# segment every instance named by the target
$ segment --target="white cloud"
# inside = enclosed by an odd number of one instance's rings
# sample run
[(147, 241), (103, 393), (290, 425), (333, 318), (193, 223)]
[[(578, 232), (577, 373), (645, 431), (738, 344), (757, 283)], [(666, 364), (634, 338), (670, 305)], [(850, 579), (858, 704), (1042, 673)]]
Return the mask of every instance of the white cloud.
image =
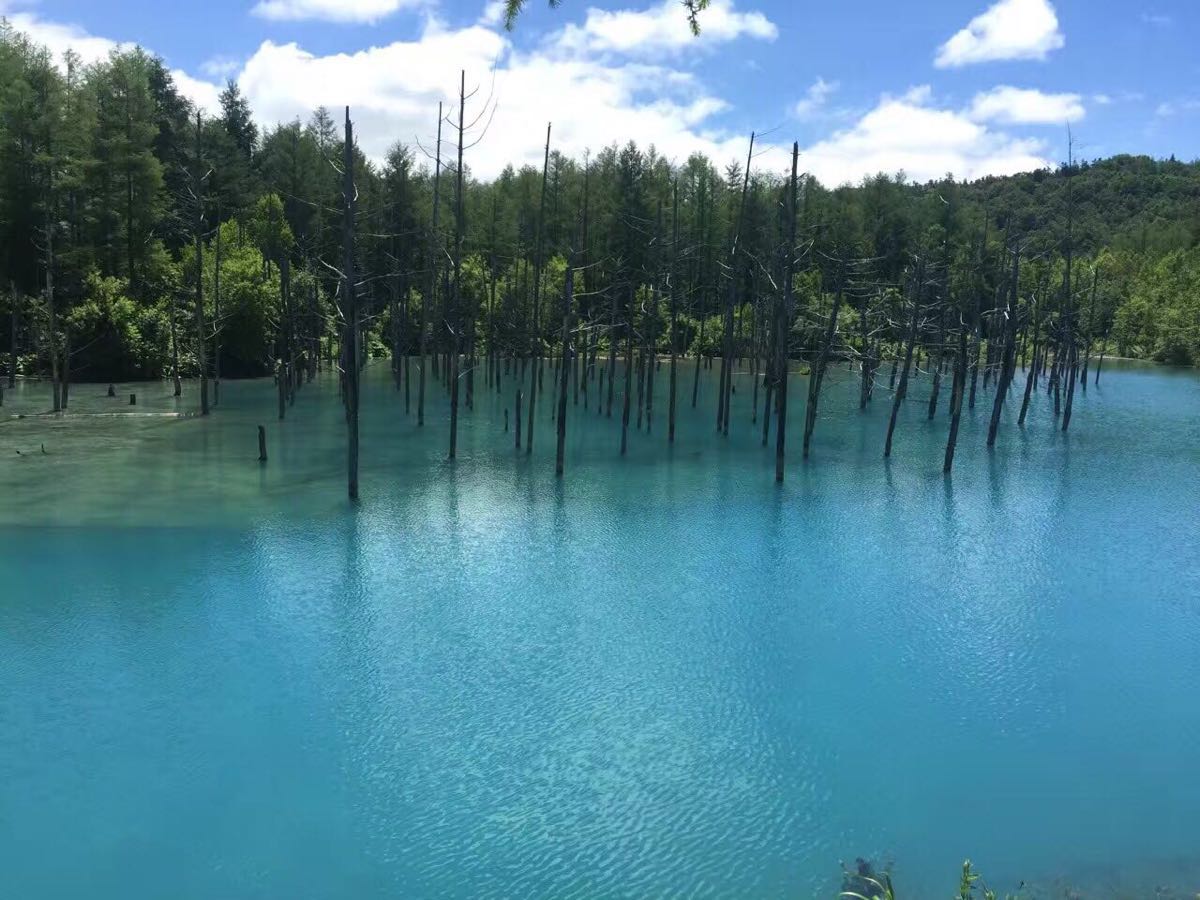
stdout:
[[(644, 147), (653, 143), (664, 157), (682, 162), (691, 152), (705, 153), (718, 164), (745, 157), (747, 135), (721, 124), (729, 103), (709, 88), (694, 70), (637, 55), (648, 43), (666, 47), (659, 32), (618, 46), (599, 32), (581, 43), (563, 28), (528, 52), (518, 50), (504, 32), (483, 22), (452, 31), (431, 20), (418, 37), (348, 53), (318, 55), (295, 43), (264, 42), (241, 66), (237, 78), (262, 126), (308, 117), (315, 106), (326, 105), (339, 119), (341, 107), (350, 104), (360, 145), (368, 157), (380, 162), (393, 141), (432, 143), (438, 101), (455, 102), (460, 68), (483, 89), (473, 103), (481, 104), (493, 83), (498, 108), (482, 141), (468, 152), (467, 161), (476, 177), (493, 178), (505, 165), (540, 164), (545, 122), (553, 121), (553, 147), (572, 157), (632, 138)], [(880, 172), (905, 171), (911, 179), (926, 180), (951, 172), (961, 179), (1027, 170), (1048, 165), (1043, 143), (1007, 133), (971, 117), (971, 111), (941, 108), (926, 85), (897, 97), (883, 96), (872, 109), (803, 151), (802, 166), (826, 184), (835, 185)], [(206, 109), (215, 109), (219, 86), (175, 69), (174, 76), (181, 92)], [(779, 146), (764, 145), (757, 166), (784, 172), (789, 154), (782, 138)], [(825, 102), (837, 86), (821, 79), (809, 88), (805, 99)], [(104, 41), (105, 51), (117, 44), (76, 29), (71, 40)], [(755, 36), (752, 31), (725, 29), (728, 35)]]
[(489, 26), (494, 26), (499, 25), (504, 22), (506, 10), (506, 6), (504, 0), (489, 0), (485, 7), (478, 24)]
[[(79, 25), (44, 20), (29, 12), (9, 12), (7, 4), (0, 0), (0, 14), (4, 14), (15, 29), (26, 34), (35, 43), (46, 47), (60, 68), (64, 67), (67, 50), (73, 50), (85, 65), (105, 60), (113, 50), (132, 48), (133, 44), (91, 34)], [(206, 112), (211, 113), (219, 110), (219, 89), (216, 85), (192, 77), (182, 70), (173, 68), (171, 74), (180, 93)]]
[(1044, 60), (1051, 51), (1061, 48), (1065, 43), (1051, 0), (999, 0), (955, 34), (939, 48), (935, 61), (937, 68), (951, 68), (988, 61), (1026, 59)]
[(298, 21), (303, 20), (319, 20), (343, 23), (373, 23), (394, 13), (402, 8), (422, 5), (420, 0), (260, 0), (251, 11), (253, 15), (272, 20)]
[(998, 86), (988, 91), (976, 94), (968, 114), (976, 121), (995, 121), (1011, 124), (1059, 124), (1077, 121), (1085, 117), (1085, 109), (1080, 95), (1075, 93), (1044, 93), (1035, 89), (1022, 89), (1009, 86)]
[(219, 79), (226, 79), (235, 74), (241, 66), (241, 62), (233, 58), (222, 56), (217, 56), (204, 61), (200, 66), (200, 70), (208, 76)]
[(0, 11), (15, 29), (28, 35), (32, 41), (47, 48), (57, 63), (61, 68), (67, 50), (73, 50), (85, 65), (105, 59), (111, 51), (121, 46), (118, 42), (89, 34), (86, 30), (75, 24), (46, 21), (29, 12), (9, 12), (5, 3), (0, 1)]
[(678, 0), (665, 0), (647, 10), (624, 9), (612, 11), (589, 8), (583, 25), (570, 24), (549, 37), (547, 46), (564, 53), (612, 53), (631, 54), (674, 53), (712, 46), (744, 37), (773, 41), (778, 37), (778, 28), (761, 12), (737, 12), (733, 0), (714, 0), (699, 14), (700, 36), (694, 36)]
[(1170, 26), (1173, 22), (1172, 16), (1158, 13), (1142, 13), (1141, 17), (1141, 21), (1146, 24), (1162, 27)]
[(829, 97), (839, 89), (839, 82), (828, 82), (819, 76), (816, 81), (807, 89), (805, 97), (796, 103), (793, 109), (794, 116), (802, 120), (813, 118), (825, 105)]
[(337, 110), (349, 103), (361, 147), (368, 156), (379, 161), (394, 141), (432, 143), (438, 100), (454, 103), (461, 68), (483, 88), (475, 104), (481, 104), (491, 85), (491, 70), (496, 67), (494, 95), (498, 106), (484, 140), (467, 155), (473, 171), (481, 177), (494, 177), (507, 164), (538, 164), (544, 122), (553, 121), (553, 147), (574, 156), (632, 137), (644, 145), (653, 142), (664, 155), (681, 159), (696, 149), (726, 159), (725, 136), (709, 127), (711, 117), (726, 107), (725, 102), (704, 90), (691, 73), (637, 62), (605, 63), (586, 56), (569, 57), (540, 50), (529, 53), (516, 52), (505, 35), (477, 24), (454, 32), (430, 25), (418, 40), (398, 42), (353, 53), (317, 56), (294, 44), (262, 43), (237, 78), (259, 121), (266, 125), (307, 116), (317, 104)]
[(1048, 166), (1042, 142), (991, 130), (961, 112), (934, 107), (929, 86), (920, 86), (897, 98), (884, 96), (878, 105), (852, 126), (803, 150), (802, 165), (828, 186), (855, 181), (879, 172), (895, 173), (902, 170), (911, 180), (926, 181), (950, 173), (963, 180), (989, 175), (1004, 175)]
[(210, 82), (195, 78), (180, 69), (172, 69), (171, 75), (180, 94), (189, 100), (199, 109), (207, 115), (217, 115), (220, 111), (219, 95), (222, 89)]

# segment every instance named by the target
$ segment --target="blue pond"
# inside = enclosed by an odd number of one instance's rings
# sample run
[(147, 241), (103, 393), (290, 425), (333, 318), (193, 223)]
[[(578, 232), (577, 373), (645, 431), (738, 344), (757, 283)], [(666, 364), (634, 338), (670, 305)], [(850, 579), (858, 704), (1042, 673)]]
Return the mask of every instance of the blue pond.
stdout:
[[(946, 410), (926, 421), (927, 380), (913, 386), (889, 463), (881, 458), (889, 395), (859, 413), (852, 374), (835, 373), (824, 395), (811, 460), (792, 453), (782, 489), (750, 413), (752, 379), (740, 374), (730, 437), (714, 435), (714, 381), (706, 372), (695, 411), (687, 362), (676, 447), (665, 446), (666, 366), (659, 375), (652, 433), (631, 429), (629, 456), (620, 459), (618, 420), (571, 405), (565, 479), (555, 481), (550, 403), (540, 399), (534, 453), (515, 452), (503, 421), (516, 385), (505, 376), (501, 396), (478, 385), (475, 409), (463, 415), (459, 459), (447, 462), (446, 399), (434, 381), (426, 427), (419, 430), (379, 365), (366, 375), (361, 504), (344, 500), (344, 423), (332, 379), (306, 386), (281, 424), (270, 382), (227, 383), (209, 419), (157, 416), (195, 405), (193, 385), (178, 402), (161, 383), (122, 386), (115, 401), (98, 385), (75, 386), (68, 416), (0, 420), (0, 894), (13, 898), (800, 897), (837, 895), (841, 860), (891, 861), (901, 897), (950, 896), (967, 855), (997, 888), (1074, 883), (1141, 897), (1159, 882), (1200, 890), (1200, 377), (1114, 363), (1077, 403), (1070, 434), (1061, 434), (1043, 391), (1022, 430), (1007, 410), (995, 450), (983, 446), (991, 392), (965, 418), (956, 472), (941, 476)], [(3, 414), (44, 410), (49, 390), (33, 383), (8, 394)], [(794, 376), (790, 431), (798, 450), (806, 379)], [(255, 425), (267, 425), (270, 462), (258, 465)]]

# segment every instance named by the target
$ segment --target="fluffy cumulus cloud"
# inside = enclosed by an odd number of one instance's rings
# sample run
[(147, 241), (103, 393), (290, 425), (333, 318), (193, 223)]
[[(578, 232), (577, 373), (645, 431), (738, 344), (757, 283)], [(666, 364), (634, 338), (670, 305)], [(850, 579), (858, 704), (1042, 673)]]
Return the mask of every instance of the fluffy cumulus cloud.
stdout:
[(351, 106), (360, 145), (369, 157), (381, 160), (391, 142), (417, 140), (431, 148), (438, 101), (454, 102), (461, 68), (478, 84), (475, 111), (491, 96), (496, 108), (481, 142), (468, 156), (474, 173), (485, 178), (496, 175), (507, 162), (537, 164), (545, 122), (554, 122), (553, 146), (574, 156), (627, 136), (656, 145), (663, 154), (682, 158), (695, 149), (722, 155), (722, 137), (706, 132), (705, 123), (726, 104), (704, 90), (691, 73), (635, 61), (603, 63), (585, 55), (572, 57), (541, 51), (521, 53), (498, 31), (479, 25), (447, 31), (433, 23), (418, 40), (398, 42), (349, 54), (315, 55), (294, 44), (263, 43), (246, 64), (237, 79), (260, 120), (266, 125), (308, 115), (315, 105)]
[(1041, 60), (1066, 44), (1051, 0), (1000, 0), (973, 19), (939, 48), (935, 61), (939, 68), (951, 68), (989, 61), (1028, 59)]
[(548, 47), (562, 53), (596, 53), (651, 54), (689, 52), (744, 37), (773, 41), (778, 37), (778, 29), (763, 13), (738, 11), (731, 0), (714, 0), (699, 14), (700, 36), (694, 36), (678, 0), (666, 0), (647, 10), (603, 10), (590, 7), (582, 25), (571, 24), (549, 37)]
[(876, 172), (902, 172), (911, 179), (922, 181), (937, 178), (949, 173), (966, 179), (1031, 170), (1047, 165), (1042, 142), (993, 131), (961, 112), (936, 106), (928, 86), (920, 86), (899, 97), (886, 97), (852, 126), (803, 150), (802, 165), (826, 185), (852, 182)]
[(351, 107), (360, 144), (369, 157), (380, 160), (395, 140), (432, 145), (438, 100), (453, 104), (461, 69), (478, 88), (477, 107), (489, 96), (497, 106), (483, 139), (469, 156), (473, 172), (482, 177), (493, 177), (508, 163), (538, 164), (543, 123), (552, 121), (554, 147), (576, 157), (627, 137), (654, 144), (662, 154), (680, 159), (697, 150), (724, 160), (743, 139), (713, 127), (711, 122), (728, 104), (708, 91), (693, 73), (647, 57), (692, 52), (739, 39), (774, 40), (777, 29), (762, 13), (738, 11), (731, 0), (715, 0), (701, 15), (702, 38), (693, 39), (676, 0), (667, 1), (643, 11), (588, 11), (583, 24), (570, 24), (549, 34), (532, 50), (520, 52), (498, 26), (501, 4), (489, 2), (477, 24), (452, 31), (431, 18), (418, 38), (343, 54), (317, 55), (294, 43), (263, 42), (236, 77), (264, 126), (308, 115), (314, 106)]
[(265, 19), (290, 21), (319, 20), (346, 23), (373, 23), (394, 13), (402, 8), (421, 5), (421, 0), (261, 0), (252, 9), (253, 14)]
[(0, 0), (0, 12), (16, 30), (26, 34), (36, 43), (46, 47), (60, 66), (68, 50), (73, 50), (85, 65), (105, 59), (112, 50), (121, 46), (118, 42), (106, 38), (92, 35), (78, 25), (44, 20), (32, 12), (10, 9), (9, 4)]
[(1058, 124), (1074, 122), (1084, 118), (1085, 110), (1081, 95), (1074, 93), (1044, 93), (1035, 89), (1024, 89), (1008, 86), (999, 86), (988, 91), (977, 94), (970, 109), (971, 118), (980, 121), (994, 121), (1010, 124)]
[(188, 99), (199, 109), (209, 115), (217, 115), (220, 111), (219, 95), (221, 90), (217, 85), (205, 80), (194, 78), (182, 70), (174, 69), (171, 73), (179, 93)]
[[(133, 48), (133, 44), (91, 34), (77, 24), (56, 22), (44, 19), (32, 12), (13, 10), (4, 0), (0, 0), (0, 12), (15, 29), (27, 35), (36, 43), (46, 47), (60, 69), (64, 68), (67, 50), (73, 51), (84, 65), (102, 61), (114, 50)], [(171, 73), (180, 92), (202, 110), (211, 111), (219, 109), (219, 88), (209, 82), (192, 77), (182, 70), (174, 68)]]
[[(321, 104), (340, 116), (341, 107), (351, 106), (360, 147), (378, 162), (395, 141), (432, 147), (438, 101), (455, 104), (461, 69), (479, 90), (468, 109), (469, 120), (489, 97), (496, 108), (467, 158), (476, 177), (493, 178), (507, 163), (539, 165), (546, 121), (553, 122), (553, 146), (572, 157), (632, 138), (679, 162), (694, 152), (705, 153), (719, 165), (744, 156), (747, 135), (727, 126), (729, 105), (682, 56), (724, 42), (774, 39), (776, 27), (759, 14), (742, 12), (729, 0), (718, 0), (704, 14), (700, 43), (690, 37), (675, 0), (637, 12), (588, 12), (582, 24), (564, 26), (527, 49), (519, 49), (497, 23), (498, 4), (489, 2), (475, 24), (451, 30), (431, 17), (415, 38), (344, 53), (318, 54), (296, 43), (266, 41), (234, 70), (225, 59), (206, 67), (209, 81), (175, 70), (179, 90), (204, 109), (215, 110), (218, 104), (217, 74), (234, 74), (263, 127), (309, 116)], [(838, 85), (818, 78), (792, 107), (798, 117), (846, 124), (803, 150), (802, 167), (830, 186), (881, 172), (900, 172), (920, 181), (952, 173), (961, 179), (1033, 169), (1048, 165), (1042, 141), (1008, 133), (1004, 126), (1068, 120), (1083, 114), (1077, 95), (1052, 95), (1006, 87), (980, 94), (966, 110), (939, 104), (927, 86), (880, 99), (866, 113), (829, 116), (822, 111)], [(98, 59), (118, 44), (75, 28), (26, 18), (25, 29), (60, 52), (70, 45)], [(783, 142), (779, 146), (763, 145), (756, 166), (784, 172), (790, 154)]]

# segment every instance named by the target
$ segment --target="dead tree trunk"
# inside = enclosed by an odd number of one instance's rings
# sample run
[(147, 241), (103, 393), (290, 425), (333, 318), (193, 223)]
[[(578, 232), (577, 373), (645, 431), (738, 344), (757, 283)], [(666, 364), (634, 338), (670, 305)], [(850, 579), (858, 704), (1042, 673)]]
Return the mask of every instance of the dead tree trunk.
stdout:
[(731, 237), (728, 258), (729, 276), (730, 280), (725, 305), (725, 327), (721, 376), (721, 386), (718, 408), (718, 432), (728, 436), (734, 360), (734, 312), (737, 296), (737, 260), (740, 236), (744, 221), (755, 137), (752, 132), (744, 175), (738, 214)]
[(1023, 427), (1025, 423), (1032, 393), (1035, 388), (1038, 377), (1038, 363), (1040, 348), (1040, 336), (1039, 303), (1038, 298), (1035, 294), (1033, 314), (1031, 323), (1032, 335), (1032, 361), (1027, 372), (1027, 379), (1017, 426)]
[(214, 315), (213, 319), (214, 335), (213, 403), (218, 406), (220, 395), (221, 369), (221, 333), (222, 329), (221, 310), (221, 287), (220, 283), (222, 264), (221, 222), (220, 203), (218, 198), (216, 209), (216, 221), (214, 271)]
[(557, 431), (556, 466), (556, 475), (562, 477), (564, 469), (564, 464), (566, 433), (566, 417), (569, 374), (568, 357), (571, 331), (574, 294), (575, 253), (571, 253), (565, 277), (563, 298), (561, 342), (563, 358), (560, 367), (560, 379), (556, 427)]
[(923, 266), (919, 266), (915, 278), (913, 305), (906, 345), (903, 367), (899, 379), (899, 383), (895, 390), (885, 445), (884, 457), (889, 458), (891, 453), (893, 437), (900, 409), (906, 397), (907, 388), (917, 334), (920, 304), (924, 274)]
[(1085, 353), (1080, 374), (1080, 387), (1086, 394), (1088, 375), (1093, 337), (1093, 333), (1096, 297), (1098, 284), (1098, 267), (1094, 267), (1093, 272), (1093, 280), (1087, 327), (1084, 338)]
[(182, 393), (182, 387), (180, 373), (178, 336), (177, 317), (178, 298), (174, 289), (171, 293), (170, 316), (170, 330), (172, 361), (173, 396), (179, 398)]
[(943, 308), (940, 317), (940, 324), (938, 342), (936, 350), (936, 364), (931, 354), (930, 362), (932, 369), (932, 384), (927, 413), (927, 418), (932, 421), (936, 415), (940, 391), (944, 355), (945, 335), (946, 330), (945, 323), (945, 312)]
[(668, 277), (670, 312), (670, 359), (668, 425), (668, 443), (674, 444), (676, 423), (677, 357), (678, 328), (677, 309), (677, 266), (679, 231), (678, 208), (678, 180), (673, 182), (672, 238), (671, 261)]
[(209, 415), (209, 401), (206, 353), (206, 328), (203, 297), (203, 230), (204, 218), (203, 195), (203, 177), (201, 171), (201, 112), (196, 113), (196, 142), (193, 181), (193, 190), (196, 206), (196, 217), (194, 223), (194, 237), (196, 262), (195, 309), (195, 323), (197, 334), (196, 354), (199, 372), (200, 402), (201, 416)]
[(1093, 382), (1094, 386), (1098, 386), (1102, 366), (1106, 352), (1109, 333), (1108, 329), (1106, 328), (1103, 336), (1101, 353), (1098, 359), (1095, 378)]
[(552, 124), (548, 124), (547, 128), (543, 171), (542, 175), (535, 249), (535, 270), (533, 292), (533, 338), (532, 347), (533, 357), (531, 366), (528, 419), (528, 433), (526, 437), (526, 454), (532, 453), (534, 434), (536, 397), (541, 375), (540, 292), (543, 261), (543, 247), (547, 182)]
[(10, 313), (10, 350), (8, 380), (9, 389), (15, 388), (18, 356), (19, 303), (19, 297), (14, 282), (10, 281), (11, 308)]
[[(612, 417), (614, 398), (614, 392), (617, 334), (616, 324), (617, 320), (617, 291), (609, 289), (611, 303), (609, 325), (609, 358), (607, 368), (608, 379), (607, 406), (606, 414), (608, 418)], [(600, 380), (603, 382), (603, 372)], [(604, 383), (601, 383), (601, 391)]]
[(454, 271), (454, 285), (451, 299), (452, 307), (447, 316), (450, 344), (451, 369), (449, 458), (453, 460), (456, 456), (460, 385), (459, 370), (462, 334), (464, 330), (462, 308), (462, 257), (465, 232), (465, 219), (463, 187), (464, 119), (465, 95), (465, 70), (461, 70), (456, 179), (455, 238), (453, 263)]
[(417, 405), (418, 427), (424, 426), (424, 417), (426, 386), (426, 375), (428, 363), (428, 320), (429, 310), (436, 289), (439, 260), (439, 245), (438, 238), (440, 203), (441, 143), (443, 116), (443, 104), (439, 102), (438, 122), (435, 155), (435, 174), (433, 186), (433, 210), (427, 251), (428, 259), (427, 280), (421, 303), (419, 344), (420, 362), (418, 372), (418, 392)]
[[(632, 283), (628, 289), (629, 293), (628, 304), (628, 320), (626, 326), (626, 345), (625, 386), (623, 404), (621, 440), (621, 456), (625, 455), (627, 448), (628, 427), (630, 419), (632, 392), (632, 382), (634, 367), (634, 330), (633, 326), (634, 308), (636, 290)], [(610, 375), (610, 391), (613, 376)]]
[[(794, 274), (794, 263), (796, 239), (796, 197), (799, 147), (797, 141), (793, 146), (792, 163), (788, 194), (788, 245), (784, 248), (785, 254), (784, 285), (783, 297), (779, 305), (780, 312), (776, 324), (776, 376), (778, 380), (778, 417), (776, 429), (776, 483), (782, 483), (784, 479), (787, 407), (788, 371), (788, 354)], [(806, 429), (805, 448), (807, 452), (808, 429)]]
[[(651, 291), (651, 312), (646, 330), (647, 357), (646, 362), (646, 428), (648, 435), (652, 430), (652, 424), (654, 393), (654, 377), (657, 360), (657, 328), (661, 282), (661, 271), (655, 273)], [(661, 254), (662, 227), (662, 204), (660, 199), (658, 205), (656, 236), (657, 248)]]
[(519, 386), (516, 390), (514, 407), (515, 417), (515, 448), (519, 451), (521, 447), (522, 417), (522, 392)]
[(1070, 130), (1068, 126), (1067, 214), (1067, 235), (1065, 279), (1066, 322), (1065, 337), (1067, 346), (1066, 373), (1067, 383), (1066, 400), (1062, 421), (1062, 431), (1067, 432), (1071, 420), (1076, 378), (1076, 370), (1078, 355), (1078, 341), (1074, 302), (1072, 279), (1074, 202), (1073, 187), (1073, 145)]
[(343, 162), (343, 299), (345, 306), (345, 327), (343, 335), (348, 433), (348, 493), (351, 500), (357, 500), (359, 495), (359, 408), (360, 368), (358, 363), (359, 327), (359, 313), (356, 293), (355, 256), (355, 217), (357, 198), (354, 178), (353, 129), (348, 105), (345, 111), (345, 132)]
[(961, 418), (964, 391), (967, 374), (967, 344), (965, 323), (960, 321), (958, 350), (956, 355), (951, 400), (951, 421), (944, 459), (943, 472), (948, 475), (952, 470)]
[(1012, 279), (1008, 295), (1008, 302), (1006, 307), (1003, 343), (1001, 354), (1000, 370), (997, 376), (996, 390), (989, 427), (987, 442), (989, 448), (994, 446), (999, 423), (1005, 400), (1014, 374), (1015, 366), (1016, 327), (1018, 315), (1018, 300), (1020, 248), (1014, 245)]
[(290, 332), (291, 306), (290, 297), (290, 259), (284, 250), (279, 257), (280, 285), (280, 317), (277, 341), (279, 354), (277, 385), (278, 393), (278, 411), (280, 420), (284, 420), (287, 403), (290, 396), (291, 367)]
[(838, 316), (844, 293), (845, 271), (845, 260), (840, 263), (838, 285), (822, 345), (810, 370), (803, 449), (803, 457), (808, 459), (812, 434), (815, 427), (820, 392), (826, 368), (836, 333)]
[[(61, 412), (62, 406), (58, 346), (56, 298), (54, 276), (56, 261), (51, 207), (48, 199), (44, 232), (46, 262), (45, 269), (45, 287), (48, 322), (48, 342), (50, 358), (52, 386), (52, 408), (55, 413)], [(48, 189), (47, 196), (52, 192)]]
[(700, 304), (699, 319), (700, 323), (696, 349), (691, 405), (694, 410), (697, 405), (700, 374), (704, 353), (704, 339), (706, 318), (705, 291), (705, 268), (707, 228), (707, 174), (701, 174), (698, 187), (700, 193), (699, 202), (699, 228), (695, 243), (698, 257), (695, 268), (694, 301)]
[(860, 400), (860, 410), (865, 410), (870, 398), (870, 384), (873, 377), (871, 347), (868, 332), (867, 314), (869, 305), (869, 298), (864, 295), (862, 307), (859, 311), (860, 315), (861, 373)]

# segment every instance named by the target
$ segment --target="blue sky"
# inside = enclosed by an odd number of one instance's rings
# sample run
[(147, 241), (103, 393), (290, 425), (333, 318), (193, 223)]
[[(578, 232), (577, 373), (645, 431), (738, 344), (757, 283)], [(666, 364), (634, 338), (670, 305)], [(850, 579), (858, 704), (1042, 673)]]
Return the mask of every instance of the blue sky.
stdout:
[(1193, 49), (1200, 32), (1200, 5), (1193, 0), (924, 0), (917, 4), (865, 0), (819, 3), (802, 0), (713, 0), (699, 40), (688, 38), (677, 0), (565, 0), (556, 12), (533, 0), (514, 33), (504, 33), (486, 0), (2, 0), (0, 11), (58, 51), (71, 44), (93, 58), (115, 42), (137, 42), (166, 58), (188, 95), (209, 107), (224, 76), (238, 77), (264, 124), (303, 115), (316, 103), (353, 105), (362, 147), (377, 158), (393, 140), (427, 139), (436, 121), (436, 100), (452, 95), (460, 67), (498, 106), (471, 162), (476, 173), (488, 177), (506, 161), (535, 162), (544, 121), (555, 121), (556, 146), (575, 155), (630, 136), (680, 160), (693, 150), (707, 151), (721, 163), (738, 156), (750, 130), (769, 131), (758, 165), (783, 170), (790, 141), (801, 142), (803, 166), (829, 184), (902, 169), (920, 179), (952, 171), (961, 178), (1022, 170), (1065, 157), (1066, 124), (1070, 121), (1081, 155), (1094, 158), (1124, 151), (1196, 159), (1200, 136), (1200, 61)]

